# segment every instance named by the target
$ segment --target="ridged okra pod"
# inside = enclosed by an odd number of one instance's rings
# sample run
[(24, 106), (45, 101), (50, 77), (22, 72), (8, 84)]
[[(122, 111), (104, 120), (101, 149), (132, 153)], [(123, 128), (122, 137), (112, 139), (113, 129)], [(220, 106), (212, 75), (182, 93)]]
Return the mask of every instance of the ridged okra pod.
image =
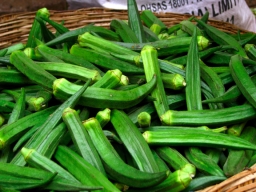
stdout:
[(44, 187), (46, 189), (65, 191), (71, 191), (90, 190), (94, 190), (101, 189), (101, 187), (92, 187), (86, 186), (80, 183), (75, 177), (62, 167), (54, 161), (37, 152), (37, 151), (33, 149), (29, 149), (22, 147), (21, 152), (26, 162), (28, 162), (28, 165), (35, 168), (40, 169), (51, 172), (52, 173), (58, 173), (55, 177), (49, 184)]
[(69, 107), (65, 109), (64, 110), (62, 116), (63, 121), (64, 121), (67, 126), (73, 142), (75, 145), (78, 153), (88, 162), (93, 166), (103, 173), (104, 175), (106, 174), (100, 158), (88, 134), (84, 128), (82, 123), (76, 110), (73, 109)]
[(150, 172), (154, 173), (159, 171), (158, 167), (150, 149), (148, 145), (145, 141), (140, 132), (135, 125), (130, 119), (128, 115), (124, 112), (116, 109), (111, 110), (111, 122), (113, 126), (120, 138), (135, 161), (137, 165), (141, 171)]
[[(88, 87), (88, 89), (84, 92), (79, 100), (79, 104), (83, 106), (98, 108), (114, 108), (123, 109), (128, 108), (134, 106), (139, 103), (147, 96), (149, 95), (154, 88), (156, 84), (156, 77), (153, 77), (150, 82), (144, 84), (130, 90), (124, 90), (126, 91), (101, 88)], [(62, 78), (55, 81), (54, 84), (53, 93), (56, 98), (61, 100), (65, 100), (71, 95), (81, 88), (81, 86), (70, 82), (63, 78)]]
[(157, 100), (153, 102), (156, 109), (157, 113), (159, 117), (166, 112), (169, 108), (165, 91), (162, 79), (161, 78), (161, 72), (159, 67), (157, 51), (154, 47), (150, 46), (144, 46), (141, 52), (141, 56), (143, 61), (143, 65), (145, 72), (146, 81), (149, 82), (155, 74), (156, 76), (156, 81), (157, 79), (156, 86), (153, 90), (152, 89), (151, 96), (152, 96)]
[(205, 147), (207, 146), (210, 147), (218, 148), (223, 147), (221, 148), (243, 149), (256, 150), (256, 145), (241, 138), (225, 134), (209, 131), (192, 129), (190, 128), (169, 128), (169, 129), (154, 131), (146, 131), (142, 134), (145, 139), (150, 146), (186, 146)]
[(106, 171), (112, 178), (118, 182), (125, 184), (132, 187), (140, 187), (138, 188), (149, 187), (155, 185), (166, 179), (169, 174), (169, 170), (161, 172), (152, 173), (141, 171), (125, 163), (108, 139), (106, 138), (100, 125), (95, 118), (91, 118), (84, 122), (85, 127), (88, 132), (104, 163)]

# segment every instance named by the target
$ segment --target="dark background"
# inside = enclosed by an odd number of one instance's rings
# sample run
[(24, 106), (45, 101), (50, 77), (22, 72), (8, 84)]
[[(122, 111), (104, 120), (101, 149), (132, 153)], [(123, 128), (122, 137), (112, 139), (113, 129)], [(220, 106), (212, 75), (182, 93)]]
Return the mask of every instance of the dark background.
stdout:
[[(66, 0), (41, 0), (37, 1), (33, 0), (1, 0), (0, 7), (0, 12), (1, 16), (2, 14), (18, 12), (22, 12), (35, 11), (40, 8), (45, 7), (49, 9), (56, 10), (66, 10), (70, 7), (69, 6)], [(256, 7), (256, 0), (246, 0), (247, 3), (249, 7), (254, 8)]]

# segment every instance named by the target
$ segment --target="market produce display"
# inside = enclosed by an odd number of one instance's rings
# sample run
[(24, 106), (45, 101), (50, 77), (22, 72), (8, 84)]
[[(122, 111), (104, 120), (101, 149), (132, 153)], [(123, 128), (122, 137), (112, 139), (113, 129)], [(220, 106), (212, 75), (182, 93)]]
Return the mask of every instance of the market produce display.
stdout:
[[(256, 163), (256, 77), (256, 34), (249, 32), (228, 33), (208, 24), (208, 13), (201, 17), (192, 17), (172, 26), (167, 26), (150, 10), (139, 12), (135, 0), (128, 0), (128, 20), (112, 19), (107, 28), (90, 24), (71, 30), (65, 27), (65, 21), (59, 23), (51, 19), (50, 11), (43, 7), (37, 11), (26, 43), (17, 43), (0, 50), (0, 82), (1, 86), (0, 99), (0, 186), (2, 191), (24, 191), (28, 190), (57, 191), (114, 191), (176, 192), (196, 191), (220, 183), (252, 166)], [(50, 30), (49, 25), (55, 30)]]

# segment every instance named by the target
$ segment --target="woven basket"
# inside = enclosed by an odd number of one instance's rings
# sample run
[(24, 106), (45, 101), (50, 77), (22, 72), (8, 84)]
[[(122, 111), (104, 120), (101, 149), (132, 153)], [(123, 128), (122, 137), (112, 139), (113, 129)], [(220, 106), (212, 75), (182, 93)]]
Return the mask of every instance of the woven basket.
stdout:
[[(102, 26), (108, 28), (110, 22), (113, 18), (124, 19), (124, 20), (128, 19), (127, 12), (126, 10), (117, 10), (101, 8), (86, 8), (73, 11), (58, 11), (50, 10), (51, 15), (51, 19), (57, 22), (65, 21), (64, 25), (71, 30), (84, 26), (88, 24), (93, 23), (98, 26)], [(11, 45), (15, 43), (21, 42), (26, 43), (30, 29), (35, 16), (35, 12), (27, 12), (29, 13), (24, 13), (8, 14), (0, 16), (0, 49)], [(197, 192), (240, 192), (244, 191), (248, 192), (252, 192), (256, 191), (256, 166), (242, 172), (226, 180), (221, 183), (207, 188)], [(178, 23), (183, 20), (188, 19), (191, 15), (178, 14), (174, 13), (156, 13), (157, 17), (159, 18), (169, 27)], [(232, 33), (237, 33), (239, 29), (242, 34), (248, 31), (239, 28), (229, 23), (213, 20), (209, 20), (209, 24), (225, 32)], [(50, 26), (48, 27), (54, 31), (54, 29)]]
[[(128, 18), (126, 10), (117, 10), (101, 8), (86, 8), (73, 11), (58, 11), (50, 10), (51, 15), (51, 19), (57, 22), (65, 21), (64, 25), (71, 30), (88, 24), (93, 23), (98, 26), (108, 27), (110, 22), (113, 18), (126, 19)], [(0, 48), (3, 48), (9, 46), (14, 43), (21, 42), (26, 42), (31, 26), (35, 16), (35, 12), (27, 12), (29, 13), (24, 13), (8, 14), (0, 16)], [(184, 19), (188, 19), (191, 15), (178, 14), (172, 13), (158, 13), (157, 15), (167, 26), (171, 26), (178, 23)], [(225, 23), (220, 21), (210, 20), (208, 23), (226, 32), (232, 33), (236, 33), (239, 28), (229, 23)], [(245, 30), (239, 30), (245, 33)]]

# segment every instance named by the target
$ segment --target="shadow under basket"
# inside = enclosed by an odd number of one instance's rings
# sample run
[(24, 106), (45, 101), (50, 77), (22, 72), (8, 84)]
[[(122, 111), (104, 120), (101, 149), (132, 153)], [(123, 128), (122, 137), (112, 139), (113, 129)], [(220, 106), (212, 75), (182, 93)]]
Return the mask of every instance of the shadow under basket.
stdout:
[[(126, 10), (117, 10), (101, 8), (85, 8), (81, 9), (69, 11), (67, 10), (61, 11), (50, 10), (50, 18), (55, 21), (60, 23), (60, 22), (64, 21), (64, 25), (71, 30), (93, 23), (97, 26), (102, 26), (108, 28), (111, 20), (115, 18), (126, 20), (128, 19), (127, 12)], [(13, 44), (21, 42), (26, 43), (31, 26), (35, 17), (35, 12), (29, 12), (23, 13), (8, 14), (0, 16), (0, 49), (7, 47)], [(254, 166), (235, 175), (220, 183), (198, 191), (199, 192), (243, 192), (241, 191), (251, 192), (256, 191), (256, 164)], [(191, 15), (180, 14), (172, 13), (156, 13), (157, 17), (163, 21), (168, 27), (170, 27), (182, 21), (191, 17)], [(209, 24), (225, 32), (236, 34), (240, 30), (241, 33), (244, 33), (248, 31), (239, 28), (229, 23), (219, 21), (215, 20), (209, 20)], [(50, 25), (48, 29), (53, 29)]]

